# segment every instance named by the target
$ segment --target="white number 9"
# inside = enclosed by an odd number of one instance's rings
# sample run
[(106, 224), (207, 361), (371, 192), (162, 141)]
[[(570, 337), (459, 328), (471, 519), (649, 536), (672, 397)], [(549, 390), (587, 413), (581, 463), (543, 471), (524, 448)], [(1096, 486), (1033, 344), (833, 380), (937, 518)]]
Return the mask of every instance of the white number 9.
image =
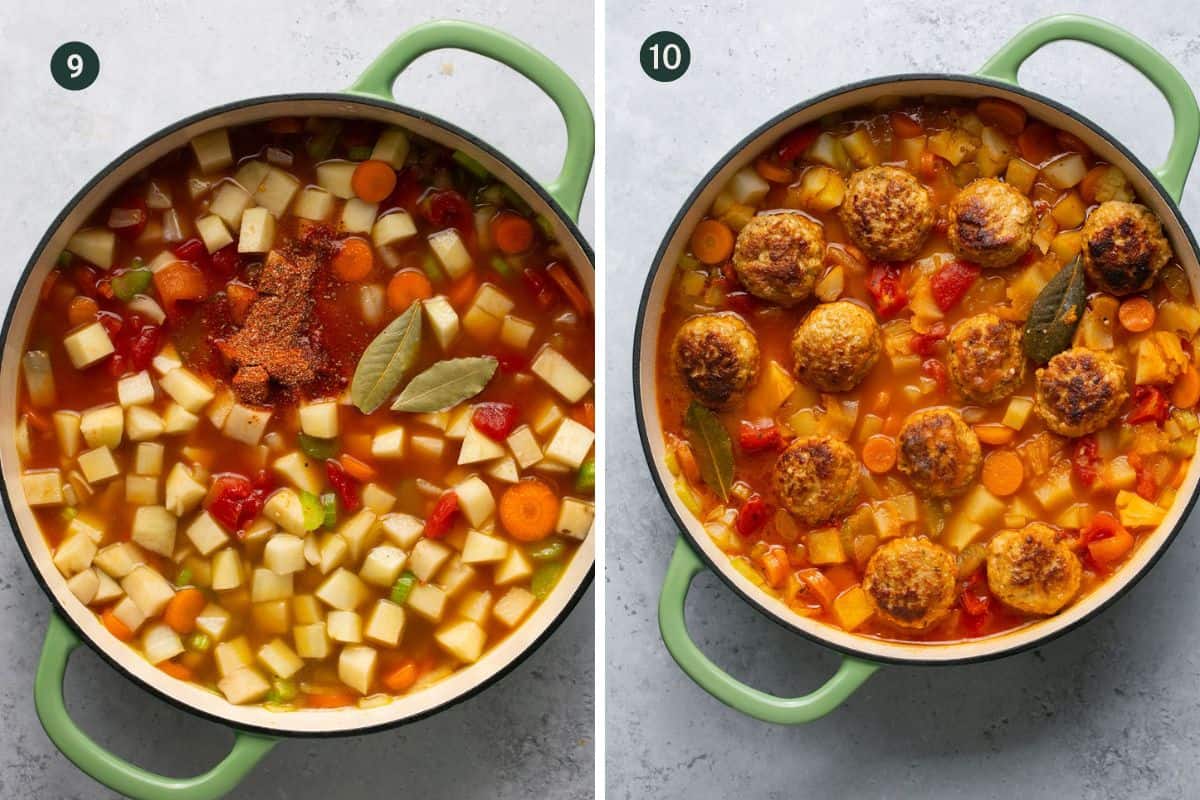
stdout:
[(85, 66), (83, 57), (78, 53), (70, 53), (66, 59), (66, 63), (71, 77), (76, 78), (80, 77), (84, 71)]

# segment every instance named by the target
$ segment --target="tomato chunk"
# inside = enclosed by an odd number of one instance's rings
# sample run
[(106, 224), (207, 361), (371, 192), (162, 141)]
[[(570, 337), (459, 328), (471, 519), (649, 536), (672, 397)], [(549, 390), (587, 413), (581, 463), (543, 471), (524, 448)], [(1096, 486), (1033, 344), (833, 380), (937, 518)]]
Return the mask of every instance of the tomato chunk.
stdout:
[(1136, 386), (1133, 392), (1131, 409), (1128, 414), (1126, 420), (1130, 424), (1136, 424), (1144, 422), (1154, 422), (1161, 425), (1167, 418), (1169, 413), (1169, 403), (1166, 395), (1160, 388), (1152, 386)]
[(426, 538), (435, 539), (441, 538), (448, 533), (459, 510), (459, 502), (455, 491), (446, 491), (439, 498), (426, 520), (423, 534)]
[(1073, 472), (1076, 478), (1084, 485), (1089, 487), (1093, 485), (1098, 475), (1098, 466), (1099, 462), (1098, 445), (1094, 436), (1085, 436), (1076, 442), (1072, 459)]
[(937, 343), (947, 337), (947, 329), (944, 323), (938, 322), (933, 324), (928, 332), (921, 334), (914, 334), (909, 343), (910, 353), (924, 357), (929, 357), (933, 355)]
[(748, 498), (739, 510), (736, 521), (737, 532), (744, 537), (748, 537), (758, 531), (767, 521), (773, 512), (772, 508), (759, 494), (755, 493)]
[(343, 466), (335, 459), (327, 459), (326, 464), (326, 471), (330, 483), (338, 495), (343, 507), (348, 511), (354, 511), (361, 507), (361, 502), (358, 485), (354, 478), (348, 474)]
[(739, 432), (739, 445), (744, 452), (757, 452), (777, 449), (782, 443), (782, 436), (777, 426), (773, 423), (759, 424), (747, 421), (741, 421)]
[(815, 124), (810, 124), (791, 132), (782, 138), (777, 145), (776, 154), (780, 162), (786, 163), (794, 161), (802, 156), (804, 152), (808, 150), (817, 139), (821, 131), (820, 127)]
[(896, 264), (875, 262), (872, 268), (867, 287), (874, 301), (878, 316), (884, 319), (889, 319), (895, 316), (907, 305), (908, 297), (901, 279), (901, 268)]
[(500, 402), (488, 402), (477, 405), (472, 415), (472, 422), (475, 428), (490, 438), (496, 441), (504, 441), (515, 427), (518, 420), (518, 410), (513, 404)]
[(254, 482), (241, 475), (231, 473), (218, 476), (214, 482), (207, 510), (223, 527), (235, 532), (243, 531), (260, 513), (272, 488), (269, 481), (262, 472)]
[(979, 276), (981, 271), (980, 266), (956, 259), (942, 267), (930, 279), (931, 292), (936, 305), (943, 311), (949, 311), (963, 298)]

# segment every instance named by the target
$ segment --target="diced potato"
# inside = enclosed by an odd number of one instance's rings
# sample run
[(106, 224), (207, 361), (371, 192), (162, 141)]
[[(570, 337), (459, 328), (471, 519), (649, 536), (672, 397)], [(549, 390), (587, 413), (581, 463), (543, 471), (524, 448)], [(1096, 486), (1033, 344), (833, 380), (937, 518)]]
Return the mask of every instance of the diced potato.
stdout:
[(591, 450), (595, 437), (592, 430), (568, 417), (563, 419), (555, 433), (545, 448), (545, 457), (553, 461), (574, 469), (579, 468)]
[(382, 459), (396, 459), (403, 458), (405, 451), (405, 429), (401, 426), (393, 425), (379, 428), (373, 438), (371, 445), (371, 456)]
[(214, 192), (209, 207), (209, 211), (220, 218), (230, 229), (240, 229), (244, 213), (253, 205), (252, 195), (236, 182), (227, 180), (220, 183)]
[(291, 624), (290, 613), (290, 604), (288, 600), (279, 600), (251, 604), (250, 625), (259, 632), (265, 634), (283, 635), (289, 632)]
[(770, 187), (768, 183), (751, 167), (747, 167), (738, 171), (729, 182), (726, 189), (737, 203), (753, 206), (757, 205), (766, 195)]
[(99, 579), (98, 587), (90, 603), (95, 606), (101, 606), (110, 604), (122, 597), (124, 593), (119, 584), (105, 572), (98, 570), (93, 570)]
[(99, 545), (105, 537), (103, 524), (95, 521), (90, 518), (83, 515), (77, 515), (68, 525), (65, 534), (67, 537), (77, 533), (81, 533), (86, 535)]
[(1141, 339), (1137, 347), (1137, 353), (1135, 375), (1135, 384), (1139, 385), (1171, 383), (1189, 367), (1189, 358), (1182, 348), (1179, 337), (1176, 333), (1165, 331), (1153, 331)]
[(459, 507), (465, 518), (472, 527), (479, 528), (492, 516), (495, 510), (495, 502), (490, 489), (485, 482), (476, 476), (472, 476), (453, 487), (459, 501)]
[(158, 481), (156, 477), (130, 474), (126, 478), (125, 498), (127, 503), (137, 506), (153, 506), (158, 504)]
[(369, 692), (374, 679), (378, 657), (376, 650), (371, 647), (363, 645), (344, 647), (339, 657), (338, 664), (338, 678), (346, 685), (365, 695)]
[(65, 458), (74, 458), (79, 451), (81, 436), (81, 416), (79, 412), (68, 410), (55, 411), (52, 417), (60, 452)]
[(1117, 493), (1115, 504), (1122, 525), (1132, 529), (1156, 527), (1162, 522), (1165, 516), (1165, 510), (1150, 502), (1133, 492), (1122, 490)]
[(1071, 503), (1074, 498), (1074, 490), (1071, 483), (1069, 469), (1060, 469), (1047, 476), (1045, 480), (1034, 488), (1033, 493), (1047, 513), (1054, 514)]
[(143, 442), (137, 445), (135, 453), (135, 465), (134, 472), (139, 475), (148, 476), (159, 476), (162, 471), (164, 448), (160, 443)]
[(502, 561), (507, 557), (509, 546), (505, 540), (474, 530), (468, 532), (461, 558), (465, 564), (477, 564), (494, 563)]
[(371, 159), (385, 161), (396, 170), (400, 170), (404, 165), (410, 149), (408, 137), (405, 131), (398, 128), (389, 128), (381, 133), (371, 152)]
[(336, 160), (323, 162), (316, 167), (317, 185), (339, 198), (348, 200), (354, 197), (354, 192), (352, 186), (352, 177), (357, 166), (356, 162)]
[(136, 632), (145, 622), (147, 617), (132, 599), (126, 596), (121, 599), (112, 609), (113, 616), (123, 624), (132, 632)]
[(403, 243), (417, 234), (417, 230), (411, 216), (404, 209), (397, 209), (387, 213), (376, 220), (371, 231), (372, 240), (376, 248)]
[(259, 702), (264, 698), (270, 690), (271, 685), (259, 671), (249, 665), (240, 668), (221, 678), (218, 682), (218, 687), (230, 703), (237, 704), (247, 704)]
[(189, 432), (195, 429), (199, 421), (199, 416), (187, 410), (177, 403), (171, 402), (167, 407), (163, 415), (164, 433), (171, 435)]
[(1180, 333), (1190, 338), (1200, 331), (1200, 310), (1186, 303), (1170, 300), (1161, 303), (1158, 307), (1158, 318), (1157, 327), (1163, 330)]
[(367, 583), (386, 589), (391, 587), (399, 577), (407, 561), (407, 554), (397, 547), (389, 545), (381, 545), (371, 549), (366, 555), (359, 573), (360, 578)]
[(460, 620), (438, 629), (435, 633), (435, 639), (442, 648), (462, 662), (467, 663), (472, 663), (478, 659), (482, 653), (487, 637), (486, 631), (478, 624), (469, 620)]
[(473, 261), (455, 228), (449, 228), (433, 234), (428, 237), (428, 242), (437, 259), (452, 279), (459, 279), (473, 268)]
[(512, 456), (506, 455), (500, 459), (493, 462), (486, 470), (487, 475), (500, 481), (507, 483), (515, 483), (519, 481), (520, 477), (520, 473), (516, 463)]
[(378, 208), (378, 203), (368, 203), (358, 198), (351, 198), (345, 202), (339, 223), (339, 230), (344, 233), (361, 234), (370, 234), (374, 225)]
[(329, 534), (322, 538), (319, 548), (318, 570), (323, 574), (328, 574), (343, 564), (349, 556), (350, 548), (345, 539), (336, 534)]
[(411, 550), (422, 535), (424, 524), (421, 520), (409, 514), (391, 513), (383, 516), (380, 521), (381, 528), (386, 538), (405, 551)]
[(494, 338), (500, 331), (502, 323), (501, 319), (490, 314), (476, 305), (471, 305), (462, 318), (462, 326), (473, 339), (482, 342), (487, 342)]
[(443, 351), (449, 349), (458, 336), (460, 328), (460, 321), (457, 313), (444, 295), (438, 295), (422, 302), (422, 306), (433, 333)]
[(67, 586), (80, 602), (87, 605), (92, 603), (99, 589), (100, 574), (96, 569), (88, 568), (76, 574), (67, 581)]
[(1032, 398), (1015, 396), (1009, 402), (1002, 420), (1002, 424), (1015, 430), (1021, 430), (1027, 422), (1033, 407)]
[(217, 214), (208, 214), (197, 219), (195, 224), (198, 232), (207, 249), (210, 254), (225, 247), (233, 242), (233, 237), (225, 223)]
[(94, 322), (74, 331), (66, 336), (63, 341), (64, 347), (73, 366), (77, 369), (83, 369), (112, 354), (115, 349), (105, 328), (98, 322)]
[(297, 623), (308, 624), (324, 621), (324, 612), (319, 602), (315, 596), (310, 594), (294, 595), (291, 601), (293, 615)]
[(528, 579), (532, 574), (533, 570), (532, 563), (520, 547), (511, 547), (507, 557), (493, 572), (493, 583), (499, 586), (507, 585)]
[(565, 497), (562, 502), (555, 528), (556, 533), (580, 540), (584, 540), (591, 530), (595, 514), (595, 504), (573, 497)]
[(63, 484), (61, 470), (55, 469), (36, 470), (24, 472), (21, 477), (22, 488), (27, 502), (31, 507), (63, 505), (64, 500)]
[(118, 447), (123, 439), (124, 431), (124, 413), (121, 407), (117, 405), (107, 405), (87, 409), (82, 413), (80, 423), (80, 430), (86, 443), (89, 448), (105, 447), (112, 448)]
[(834, 528), (825, 528), (810, 532), (807, 536), (808, 557), (811, 563), (816, 565), (843, 564), (847, 559), (842, 545), (839, 531)]
[(501, 290), (491, 282), (482, 284), (476, 293), (472, 304), (494, 317), (503, 318), (515, 307), (515, 303)]
[(97, 543), (84, 533), (76, 533), (63, 540), (55, 550), (53, 558), (54, 564), (65, 577), (69, 578), (91, 567), (98, 550)]
[(520, 351), (526, 349), (536, 330), (536, 325), (532, 322), (508, 314), (503, 317), (499, 333), (501, 343), (510, 348)]
[(998, 498), (981, 485), (977, 485), (968, 493), (963, 502), (960, 512), (970, 520), (984, 526), (991, 525), (1001, 518), (1007, 509), (1007, 503), (1002, 499)]
[(232, 549), (225, 549), (217, 552), (213, 557), (212, 576), (212, 588), (217, 591), (224, 591), (234, 589), (242, 585), (243, 577), (242, 564), (237, 552)]
[(297, 653), (301, 658), (322, 660), (328, 657), (331, 651), (331, 646), (326, 627), (323, 621), (293, 627), (293, 639)]
[(290, 678), (303, 667), (303, 660), (281, 639), (277, 638), (259, 648), (257, 656), (260, 663), (277, 676), (284, 679)]
[(116, 242), (116, 236), (114, 232), (106, 228), (85, 228), (78, 231), (68, 240), (65, 249), (69, 252), (92, 264), (105, 270), (111, 269), (114, 261)]
[(169, 511), (177, 516), (182, 516), (198, 506), (207, 493), (206, 487), (195, 479), (191, 471), (180, 462), (173, 466), (166, 480), (165, 499), (165, 506)]
[(495, 604), (493, 608), (493, 616), (508, 628), (514, 628), (525, 616), (534, 605), (536, 598), (529, 591), (522, 587), (516, 586), (509, 589)]
[(472, 423), (468, 428), (462, 444), (457, 462), (460, 466), (494, 460), (503, 456), (507, 453), (502, 445), (478, 430)]
[(232, 439), (253, 446), (259, 443), (272, 416), (272, 409), (244, 405), (237, 402), (232, 408), (225, 422), (223, 432)]
[(132, 527), (131, 539), (145, 549), (169, 558), (174, 554), (177, 524), (177, 518), (163, 506), (147, 505), (139, 508), (135, 511)]
[(177, 633), (167, 625), (162, 623), (157, 623), (146, 628), (142, 635), (142, 647), (145, 658), (153, 664), (157, 664), (175, 657), (184, 651), (184, 646)]
[(378, 599), (367, 619), (363, 634), (367, 640), (389, 647), (396, 647), (400, 642), (406, 622), (404, 608), (386, 599)]
[(344, 568), (338, 568), (319, 586), (315, 593), (316, 597), (326, 604), (336, 609), (347, 611), (353, 611), (369, 598), (370, 591), (367, 586), (358, 576)]
[(202, 511), (192, 522), (185, 531), (187, 537), (201, 554), (207, 556), (223, 546), (228, 540), (228, 535), (216, 520), (206, 511)]
[(232, 640), (218, 644), (213, 650), (213, 657), (219, 673), (223, 676), (227, 676), (254, 663), (254, 654), (247, 639), (243, 635)]
[(522, 469), (527, 469), (543, 459), (543, 453), (531, 429), (526, 425), (521, 425), (508, 436), (506, 442), (514, 457), (518, 466)]
[(1041, 177), (1058, 190), (1066, 190), (1078, 184), (1086, 175), (1088, 169), (1083, 156), (1077, 153), (1069, 153), (1053, 160), (1041, 168)]
[(376, 483), (369, 483), (362, 489), (362, 497), (363, 505), (377, 516), (381, 516), (389, 512), (397, 501), (395, 496)]
[(256, 207), (245, 210), (240, 221), (240, 230), (238, 240), (238, 253), (267, 253), (273, 246), (276, 234), (276, 223), (275, 218), (267, 208)]
[(363, 623), (360, 615), (352, 611), (335, 610), (328, 613), (326, 624), (326, 628), (329, 638), (336, 642), (356, 644), (361, 643)]
[(137, 566), (121, 580), (121, 587), (142, 613), (148, 618), (158, 617), (174, 595), (174, 588), (158, 571), (146, 565), (142, 564)]
[(200, 378), (185, 368), (181, 367), (173, 370), (162, 376), (159, 386), (181, 406), (192, 413), (198, 413), (214, 396), (213, 390)]
[(276, 600), (286, 600), (291, 598), (294, 593), (293, 574), (280, 575), (268, 568), (254, 568), (251, 578), (251, 600), (255, 603), (261, 603)]
[(592, 389), (592, 382), (559, 352), (552, 347), (546, 345), (539, 352), (531, 365), (530, 369), (570, 403), (578, 402)]
[(133, 406), (126, 411), (125, 428), (130, 440), (136, 442), (146, 442), (154, 440), (163, 434), (166, 428), (165, 421), (154, 411), (143, 406)]
[(284, 214), (300, 187), (300, 181), (292, 175), (271, 165), (253, 193), (253, 199), (258, 205), (267, 209), (276, 217), (280, 217)]
[(293, 451), (275, 460), (272, 467), (277, 474), (298, 489), (319, 495), (323, 488), (323, 481), (318, 464), (300, 451)]
[(270, 165), (265, 161), (254, 159), (241, 164), (234, 175), (234, 179), (253, 195), (259, 190), (270, 169)]
[(324, 221), (328, 219), (333, 209), (335, 199), (333, 194), (322, 188), (310, 185), (301, 191), (292, 212), (296, 216), (300, 218), (315, 221)]
[(357, 563), (372, 545), (378, 536), (377, 515), (369, 509), (363, 508), (347, 520), (339, 527), (337, 532), (347, 543), (351, 560)]
[(299, 496), (294, 490), (285, 487), (274, 492), (267, 500), (263, 508), (263, 514), (295, 537), (303, 537), (306, 532), (303, 506)]
[(460, 555), (454, 554), (438, 572), (433, 582), (442, 589), (448, 599), (454, 597), (461, 591), (475, 582), (478, 573), (475, 567), (463, 563)]
[(339, 432), (339, 409), (336, 401), (323, 401), (301, 405), (299, 414), (301, 429), (306, 435), (326, 439), (335, 438)]
[(95, 555), (94, 564), (111, 577), (118, 580), (122, 579), (132, 572), (135, 567), (144, 562), (144, 557), (137, 545), (127, 542), (117, 542), (102, 549)]
[(448, 423), (445, 429), (445, 435), (447, 439), (456, 440), (462, 440), (465, 436), (470, 425), (473, 413), (473, 406), (465, 403), (450, 410)]
[(847, 631), (852, 631), (858, 628), (873, 615), (873, 608), (867, 594), (858, 584), (840, 593), (833, 602), (833, 614), (839, 625)]
[(471, 620), (481, 625), (485, 625), (492, 612), (493, 598), (490, 591), (475, 590), (465, 595), (456, 607), (458, 615)]
[(79, 455), (77, 462), (84, 477), (90, 484), (96, 484), (110, 479), (120, 474), (120, 469), (113, 457), (112, 451), (108, 447), (101, 446), (83, 453)]
[(121, 378), (117, 384), (118, 399), (121, 406), (127, 407), (137, 405), (144, 405), (153, 403), (155, 399), (154, 385), (148, 372), (144, 370), (135, 374)]
[(406, 601), (406, 607), (426, 620), (433, 622), (439, 622), (443, 617), (447, 598), (445, 592), (440, 588), (431, 584), (417, 584), (412, 589)]
[(203, 174), (210, 174), (226, 168), (233, 165), (233, 156), (227, 129), (222, 128), (204, 133), (190, 140), (189, 144), (196, 157), (197, 163)]
[(409, 568), (420, 581), (429, 582), (453, 552), (445, 545), (438, 541), (424, 538), (416, 543), (411, 552), (409, 562)]
[(269, 569), (279, 575), (286, 575), (303, 570), (307, 565), (303, 554), (304, 540), (298, 536), (282, 533), (273, 535), (267, 540), (263, 553), (263, 563)]

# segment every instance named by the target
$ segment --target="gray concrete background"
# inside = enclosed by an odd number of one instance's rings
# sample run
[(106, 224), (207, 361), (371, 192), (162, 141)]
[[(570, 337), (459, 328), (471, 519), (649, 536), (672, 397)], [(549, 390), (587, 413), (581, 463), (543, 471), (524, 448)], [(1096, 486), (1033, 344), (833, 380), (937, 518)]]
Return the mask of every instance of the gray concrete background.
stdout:
[[(680, 3), (609, 0), (607, 8), (607, 144), (608, 407), (607, 774), (610, 798), (1022, 798), (1196, 797), (1200, 712), (1198, 517), (1194, 519), (1148, 578), (1103, 617), (1037, 651), (974, 667), (881, 669), (841, 710), (805, 728), (774, 727), (749, 720), (707, 696), (678, 670), (660, 642), (655, 616), (658, 592), (674, 539), (671, 523), (652, 487), (636, 437), (630, 393), (630, 350), (638, 293), (662, 235), (697, 180), (741, 137), (778, 112), (817, 93), (857, 79), (906, 71), (971, 71), (1018, 29), (1049, 12), (1045, 2), (796, 2)], [(733, 675), (783, 696), (805, 693), (825, 680), (837, 664), (834, 656), (766, 621), (710, 575), (697, 579), (689, 606), (691, 632), (701, 648)], [(1152, 87), (1129, 68), (1083, 45), (1061, 43), (1033, 57), (1021, 74), (1025, 85), (1074, 106), (1124, 140), (1149, 164), (1162, 160), (1169, 140), (1169, 111)], [(1200, 88), (1200, 27), (1184, 1), (1052, 3), (1110, 19), (1154, 44)], [(638, 48), (646, 36), (663, 28), (680, 32), (692, 45), (691, 71), (675, 84), (654, 84), (638, 68)], [(1183, 205), (1186, 216), (1200, 220), (1200, 179), (1192, 178)]]
[[(591, 2), (575, 3), (553, 14), (533, 0), (450, 2), (437, 5), (359, 0), (173, 3), (40, 1), (0, 4), (0, 128), (3, 132), (0, 205), (0, 297), (7, 297), (33, 246), (65, 202), (108, 161), (147, 134), (197, 110), (248, 96), (294, 91), (332, 91), (346, 86), (393, 37), (435, 14), (494, 24), (540, 48), (566, 70), (591, 98), (593, 81), (593, 15)], [(590, 591), (560, 630), (516, 671), (486, 693), (427, 720), (369, 737), (285, 741), (232, 796), (242, 798), (578, 798), (591, 797), (594, 779), (593, 698), (593, 603)], [(49, 607), (3, 522), (0, 545), (0, 798), (113, 798), (58, 753), (40, 728), (32, 703), (33, 673)], [(395, 93), (403, 102), (455, 122), (505, 151), (537, 177), (551, 179), (557, 172), (566, 139), (557, 112), (539, 90), (505, 68), (468, 54), (448, 52), (423, 57), (400, 81)], [(85, 730), (118, 754), (154, 771), (185, 777), (205, 770), (225, 754), (233, 738), (224, 728), (188, 716), (139, 690), (85, 649), (77, 653), (67, 674), (68, 705)], [(83, 93), (64, 92), (49, 77), (49, 55), (63, 42), (79, 39), (93, 45), (102, 60), (99, 80)], [(592, 236), (592, 201), (589, 194), (582, 228)]]

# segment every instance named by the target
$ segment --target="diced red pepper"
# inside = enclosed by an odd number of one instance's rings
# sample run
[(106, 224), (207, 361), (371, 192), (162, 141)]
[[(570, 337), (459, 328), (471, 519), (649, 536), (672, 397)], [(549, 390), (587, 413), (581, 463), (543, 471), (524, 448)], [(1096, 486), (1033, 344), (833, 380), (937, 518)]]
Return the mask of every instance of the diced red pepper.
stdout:
[(921, 334), (914, 334), (909, 343), (909, 348), (912, 353), (926, 358), (932, 356), (935, 350), (936, 344), (947, 336), (947, 329), (944, 323), (938, 322), (933, 324), (928, 332)]
[(758, 424), (747, 421), (741, 421), (739, 432), (739, 444), (742, 450), (749, 453), (778, 449), (782, 442), (782, 437), (779, 429), (774, 423)]
[(548, 310), (554, 306), (558, 297), (555, 290), (542, 270), (532, 267), (526, 267), (522, 274), (526, 284), (541, 307)]
[(1159, 492), (1159, 487), (1157, 481), (1151, 472), (1143, 467), (1136, 470), (1136, 476), (1135, 491), (1139, 496), (1148, 501), (1153, 502), (1157, 499)]
[(1169, 412), (1169, 403), (1166, 395), (1160, 388), (1153, 386), (1136, 386), (1133, 392), (1131, 409), (1128, 414), (1126, 420), (1130, 424), (1136, 424), (1144, 422), (1154, 422), (1159, 425), (1167, 419)]
[(1089, 487), (1093, 485), (1098, 475), (1098, 444), (1094, 436), (1087, 436), (1076, 440), (1072, 461), (1074, 476), (1085, 486)]
[(1117, 518), (1107, 512), (1099, 512), (1080, 531), (1078, 541), (1084, 563), (1091, 570), (1098, 573), (1104, 573), (1108, 571), (1108, 567), (1092, 558), (1088, 545), (1094, 542), (1110, 538), (1125, 530), (1123, 526)]
[(97, 320), (106, 331), (110, 338), (115, 340), (123, 328), (124, 322), (123, 318), (119, 315), (110, 311), (103, 310), (97, 313)]
[(955, 260), (945, 265), (930, 277), (931, 292), (936, 305), (943, 311), (949, 311), (963, 298), (979, 276), (981, 271), (979, 266), (965, 261)]
[(795, 130), (784, 136), (777, 145), (776, 154), (780, 162), (787, 163), (797, 160), (811, 147), (821, 133), (820, 127), (814, 123)]
[(972, 575), (960, 593), (959, 598), (959, 603), (964, 612), (961, 623), (970, 635), (976, 636), (982, 633), (993, 616), (992, 597), (986, 581), (985, 570), (981, 569)]
[(736, 527), (739, 534), (744, 537), (748, 537), (758, 531), (767, 521), (773, 512), (772, 508), (759, 494), (755, 493), (748, 498), (739, 510), (736, 521)]
[(901, 269), (897, 264), (875, 262), (872, 268), (867, 287), (873, 298), (878, 316), (884, 319), (888, 319), (898, 314), (907, 304), (907, 295), (901, 279)]
[(948, 384), (948, 376), (946, 367), (939, 359), (926, 359), (922, 364), (922, 374), (936, 381), (939, 392), (945, 392)]
[(442, 228), (451, 227), (456, 228), (463, 237), (473, 237), (474, 229), (474, 220), (472, 207), (462, 195), (453, 190), (443, 189), (431, 193), (424, 199), (422, 206), (426, 219), (434, 225)]
[(232, 243), (211, 254), (211, 270), (214, 276), (223, 282), (227, 281), (236, 274), (240, 266), (240, 256), (238, 255), (236, 243)]
[(114, 378), (120, 378), (128, 371), (126, 358), (119, 353), (115, 353), (109, 357), (106, 363), (107, 370), (110, 376)]
[(459, 510), (459, 502), (455, 491), (446, 491), (439, 498), (425, 522), (423, 534), (426, 538), (435, 539), (441, 538), (448, 533)]
[(514, 405), (502, 402), (486, 402), (476, 406), (472, 415), (472, 422), (475, 428), (490, 438), (496, 441), (504, 441), (515, 427), (518, 420), (518, 410)]
[(730, 309), (744, 316), (751, 314), (758, 310), (762, 306), (761, 302), (755, 297), (744, 291), (736, 291), (726, 294), (726, 303)]
[(164, 336), (163, 329), (156, 325), (149, 324), (143, 326), (131, 340), (129, 346), (129, 357), (133, 370), (140, 371), (148, 369), (161, 346)]
[(212, 264), (205, 243), (200, 238), (191, 238), (173, 248), (172, 253), (181, 260), (190, 262), (203, 269), (207, 268)]
[(343, 507), (348, 511), (354, 511), (361, 507), (361, 502), (358, 485), (354, 478), (347, 473), (342, 465), (335, 458), (326, 460), (326, 468), (327, 476), (333, 488), (338, 495)]

